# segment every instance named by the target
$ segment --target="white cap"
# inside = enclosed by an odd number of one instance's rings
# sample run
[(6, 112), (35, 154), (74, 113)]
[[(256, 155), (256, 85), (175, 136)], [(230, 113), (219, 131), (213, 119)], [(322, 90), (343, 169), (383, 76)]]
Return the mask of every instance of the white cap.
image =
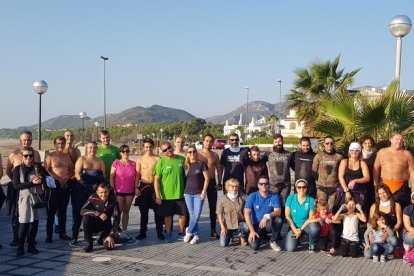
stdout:
[(357, 142), (352, 142), (349, 147), (349, 151), (354, 150), (361, 151), (361, 149), (362, 149), (360, 144)]

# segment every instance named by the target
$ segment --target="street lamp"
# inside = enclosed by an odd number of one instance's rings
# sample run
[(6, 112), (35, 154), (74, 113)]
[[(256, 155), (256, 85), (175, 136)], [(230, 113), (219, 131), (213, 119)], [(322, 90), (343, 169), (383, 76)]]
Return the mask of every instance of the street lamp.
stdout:
[(104, 68), (103, 77), (103, 81), (104, 99), (104, 127), (105, 131), (107, 129), (106, 112), (106, 61), (110, 59), (108, 57), (100, 56), (100, 57), (103, 61)]
[(245, 89), (246, 89), (247, 93), (246, 108), (246, 121), (245, 138), (245, 143), (247, 140), (247, 133), (249, 124), (248, 113), (249, 96), (249, 87), (247, 86), (242, 87)]
[(39, 104), (38, 129), (38, 149), (41, 150), (41, 95), (48, 91), (48, 86), (46, 82), (43, 80), (37, 80), (39, 81), (35, 81), (32, 86), (35, 93), (39, 94)]
[(400, 78), (401, 62), (402, 37), (406, 36), (410, 31), (412, 27), (412, 25), (411, 21), (409, 17), (405, 15), (398, 15), (394, 17), (393, 17), (388, 27), (392, 35), (396, 37), (397, 39), (396, 60), (395, 78), (399, 80)]
[(163, 129), (161, 127), (160, 132), (160, 142), (162, 142)]
[(84, 124), (84, 120), (86, 116), (86, 112), (83, 111), (79, 113), (79, 116), (82, 120), (82, 131), (81, 140), (81, 144), (84, 145), (84, 130), (85, 132)]
[(99, 129), (100, 125), (99, 122), (95, 121), (97, 122), (94, 123), (96, 127), (96, 135), (97, 139), (96, 137), (97, 141), (99, 137)]
[[(282, 81), (283, 80), (279, 79), (277, 81), (279, 84), (279, 108), (281, 111), (281, 105), (282, 85)], [(281, 112), (279, 112), (277, 128), (277, 132), (276, 133), (280, 134), (281, 132), (281, 128), (280, 123), (281, 125), (280, 116), (281, 118), (280, 113)]]

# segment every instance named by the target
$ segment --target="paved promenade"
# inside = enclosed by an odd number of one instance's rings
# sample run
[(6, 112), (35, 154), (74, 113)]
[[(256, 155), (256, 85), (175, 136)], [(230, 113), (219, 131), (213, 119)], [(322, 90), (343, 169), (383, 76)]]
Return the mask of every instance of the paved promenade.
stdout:
[[(44, 243), (45, 237), (45, 220), (40, 223), (37, 238), (37, 246), (41, 253), (34, 255), (28, 253), (23, 257), (15, 258), (15, 248), (8, 245), (12, 238), (10, 222), (10, 217), (5, 215), (4, 210), (0, 211), (0, 243), (4, 245), (0, 252), (0, 275), (51, 275), (55, 276), (64, 275), (201, 275), (410, 275), (414, 275), (414, 267), (403, 263), (401, 259), (390, 260), (386, 263), (375, 263), (362, 257), (356, 259), (328, 256), (323, 251), (312, 254), (307, 251), (307, 243), (298, 252), (290, 253), (282, 251), (278, 253), (271, 250), (268, 244), (263, 245), (260, 251), (254, 252), (247, 247), (243, 249), (235, 245), (225, 248), (220, 248), (218, 240), (209, 240), (208, 202), (206, 202), (201, 221), (201, 243), (196, 245), (185, 244), (181, 241), (176, 240), (170, 244), (166, 244), (156, 238), (153, 220), (151, 215), (147, 240), (134, 242), (117, 247), (115, 251), (107, 251), (96, 245), (92, 253), (84, 253), (82, 248), (85, 244), (81, 235), (79, 247), (70, 247), (67, 242), (59, 240), (57, 234), (54, 235), (54, 242), (50, 244)], [(133, 237), (137, 235), (139, 228), (139, 208), (132, 205), (129, 232)], [(70, 229), (72, 220), (69, 216), (68, 227), (68, 235), (72, 235)], [(281, 233), (285, 235), (287, 230), (286, 225)], [(68, 215), (72, 211), (68, 207)]]

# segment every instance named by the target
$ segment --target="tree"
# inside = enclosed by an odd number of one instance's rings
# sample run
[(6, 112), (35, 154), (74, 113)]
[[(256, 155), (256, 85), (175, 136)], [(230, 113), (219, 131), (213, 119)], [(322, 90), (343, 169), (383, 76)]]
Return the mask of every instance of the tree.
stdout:
[(348, 86), (352, 85), (355, 75), (361, 70), (359, 69), (354, 70), (349, 73), (344, 73), (344, 69), (338, 70), (340, 59), (340, 55), (338, 55), (334, 61), (316, 62), (310, 65), (309, 68), (299, 68), (294, 71), (296, 78), (293, 85), (293, 88), (287, 96), (288, 105), (287, 109), (296, 109), (299, 120), (303, 121), (306, 127), (311, 128), (319, 116), (320, 113), (318, 109), (320, 101), (329, 100), (333, 93), (337, 91), (345, 91)]

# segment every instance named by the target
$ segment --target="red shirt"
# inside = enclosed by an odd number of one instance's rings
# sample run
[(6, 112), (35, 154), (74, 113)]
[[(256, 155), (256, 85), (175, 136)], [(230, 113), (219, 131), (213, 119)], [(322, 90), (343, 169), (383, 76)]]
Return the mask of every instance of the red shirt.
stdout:
[[(323, 222), (324, 223), (320, 224), (320, 237), (325, 237), (329, 235), (330, 229), (330, 224)], [(327, 213), (325, 218), (332, 219), (333, 215), (332, 213)], [(315, 213), (314, 217), (315, 219), (322, 218), (319, 213)]]

